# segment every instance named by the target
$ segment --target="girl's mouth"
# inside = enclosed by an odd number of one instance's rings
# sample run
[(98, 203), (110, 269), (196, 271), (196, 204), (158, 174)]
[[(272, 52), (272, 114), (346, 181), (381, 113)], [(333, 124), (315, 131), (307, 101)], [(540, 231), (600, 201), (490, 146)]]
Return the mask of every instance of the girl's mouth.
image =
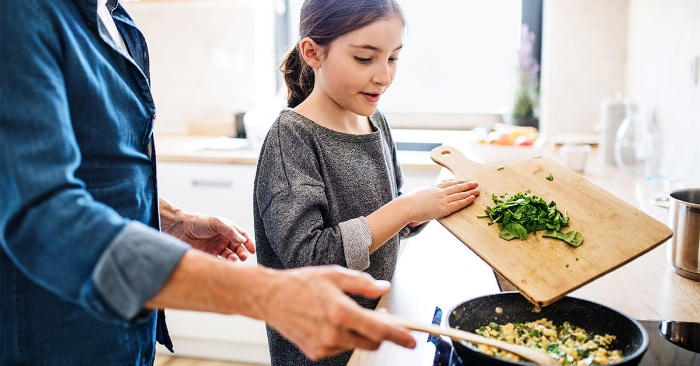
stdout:
[(374, 103), (378, 102), (380, 98), (381, 93), (363, 93), (365, 92), (361, 93), (365, 98), (368, 101)]

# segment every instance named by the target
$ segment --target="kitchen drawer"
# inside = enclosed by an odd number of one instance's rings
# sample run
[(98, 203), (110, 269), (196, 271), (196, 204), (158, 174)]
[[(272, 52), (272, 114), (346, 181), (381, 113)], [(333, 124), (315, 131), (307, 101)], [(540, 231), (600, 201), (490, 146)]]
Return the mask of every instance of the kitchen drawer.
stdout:
[(159, 162), (158, 167), (159, 194), (163, 198), (177, 206), (189, 211), (210, 215), (218, 215), (227, 218), (252, 234), (253, 230), (253, 189), (256, 165), (208, 164), (164, 162)]

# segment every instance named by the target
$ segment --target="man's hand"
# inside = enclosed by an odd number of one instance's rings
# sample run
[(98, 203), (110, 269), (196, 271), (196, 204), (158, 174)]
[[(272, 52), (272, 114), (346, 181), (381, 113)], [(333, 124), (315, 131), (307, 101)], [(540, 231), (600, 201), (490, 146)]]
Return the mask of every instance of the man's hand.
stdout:
[(261, 316), (267, 323), (300, 348), (310, 359), (315, 360), (355, 348), (374, 350), (378, 348), (382, 341), (387, 340), (402, 346), (412, 348), (416, 345), (412, 336), (406, 331), (383, 322), (377, 313), (361, 307), (345, 294), (356, 294), (375, 299), (390, 289), (388, 282), (375, 280), (365, 273), (350, 270), (340, 267), (332, 267), (309, 267), (278, 272), (261, 302), (261, 308), (264, 312)]
[(233, 261), (239, 260), (246, 260), (249, 254), (255, 253), (255, 247), (253, 241), (245, 230), (223, 218), (212, 216), (205, 216), (187, 213), (164, 200), (160, 199), (162, 231), (192, 245), (196, 249)]
[(265, 321), (298, 347), (310, 359), (316, 360), (356, 348), (375, 350), (385, 340), (404, 347), (415, 348), (416, 342), (407, 330), (386, 323), (378, 313), (361, 307), (346, 294), (356, 294), (375, 299), (391, 289), (387, 281), (377, 281), (367, 274), (337, 266), (312, 267), (284, 270), (276, 270), (258, 266), (232, 266), (194, 249), (187, 251), (171, 277), (160, 292), (146, 304), (146, 308), (173, 308), (241, 315)]

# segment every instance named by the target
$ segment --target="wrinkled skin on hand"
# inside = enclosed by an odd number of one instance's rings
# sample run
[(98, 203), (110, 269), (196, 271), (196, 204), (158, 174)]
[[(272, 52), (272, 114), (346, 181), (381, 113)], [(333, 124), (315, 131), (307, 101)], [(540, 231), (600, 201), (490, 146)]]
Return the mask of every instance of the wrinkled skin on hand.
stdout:
[(344, 293), (363, 295), (370, 298), (377, 298), (389, 290), (389, 284), (384, 281), (376, 281), (365, 273), (350, 270), (336, 266), (327, 267), (310, 267), (283, 271), (286, 276), (273, 286), (273, 290), (260, 303), (267, 304), (262, 315), (266, 322), (299, 347), (301, 351), (311, 359), (316, 360), (356, 348), (376, 350), (385, 339), (405, 347), (415, 348), (415, 341), (407, 330), (384, 323), (376, 312), (361, 307)]
[(252, 239), (246, 231), (222, 217), (200, 215), (187, 213), (175, 207), (161, 199), (161, 211), (162, 231), (191, 245), (196, 249), (234, 262), (239, 259), (243, 261), (247, 259), (250, 254), (255, 254), (255, 247)]

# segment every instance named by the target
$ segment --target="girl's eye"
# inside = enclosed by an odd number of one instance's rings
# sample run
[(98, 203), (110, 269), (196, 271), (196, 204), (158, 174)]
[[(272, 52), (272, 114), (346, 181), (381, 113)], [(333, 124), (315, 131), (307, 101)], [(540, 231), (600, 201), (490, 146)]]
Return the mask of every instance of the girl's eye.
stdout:
[(389, 58), (389, 61), (392, 62), (398, 62), (399, 60), (399, 58), (397, 57), (393, 57)]
[(354, 58), (357, 62), (362, 63), (367, 63), (371, 62), (372, 59), (370, 58), (366, 58), (355, 56), (354, 57)]

